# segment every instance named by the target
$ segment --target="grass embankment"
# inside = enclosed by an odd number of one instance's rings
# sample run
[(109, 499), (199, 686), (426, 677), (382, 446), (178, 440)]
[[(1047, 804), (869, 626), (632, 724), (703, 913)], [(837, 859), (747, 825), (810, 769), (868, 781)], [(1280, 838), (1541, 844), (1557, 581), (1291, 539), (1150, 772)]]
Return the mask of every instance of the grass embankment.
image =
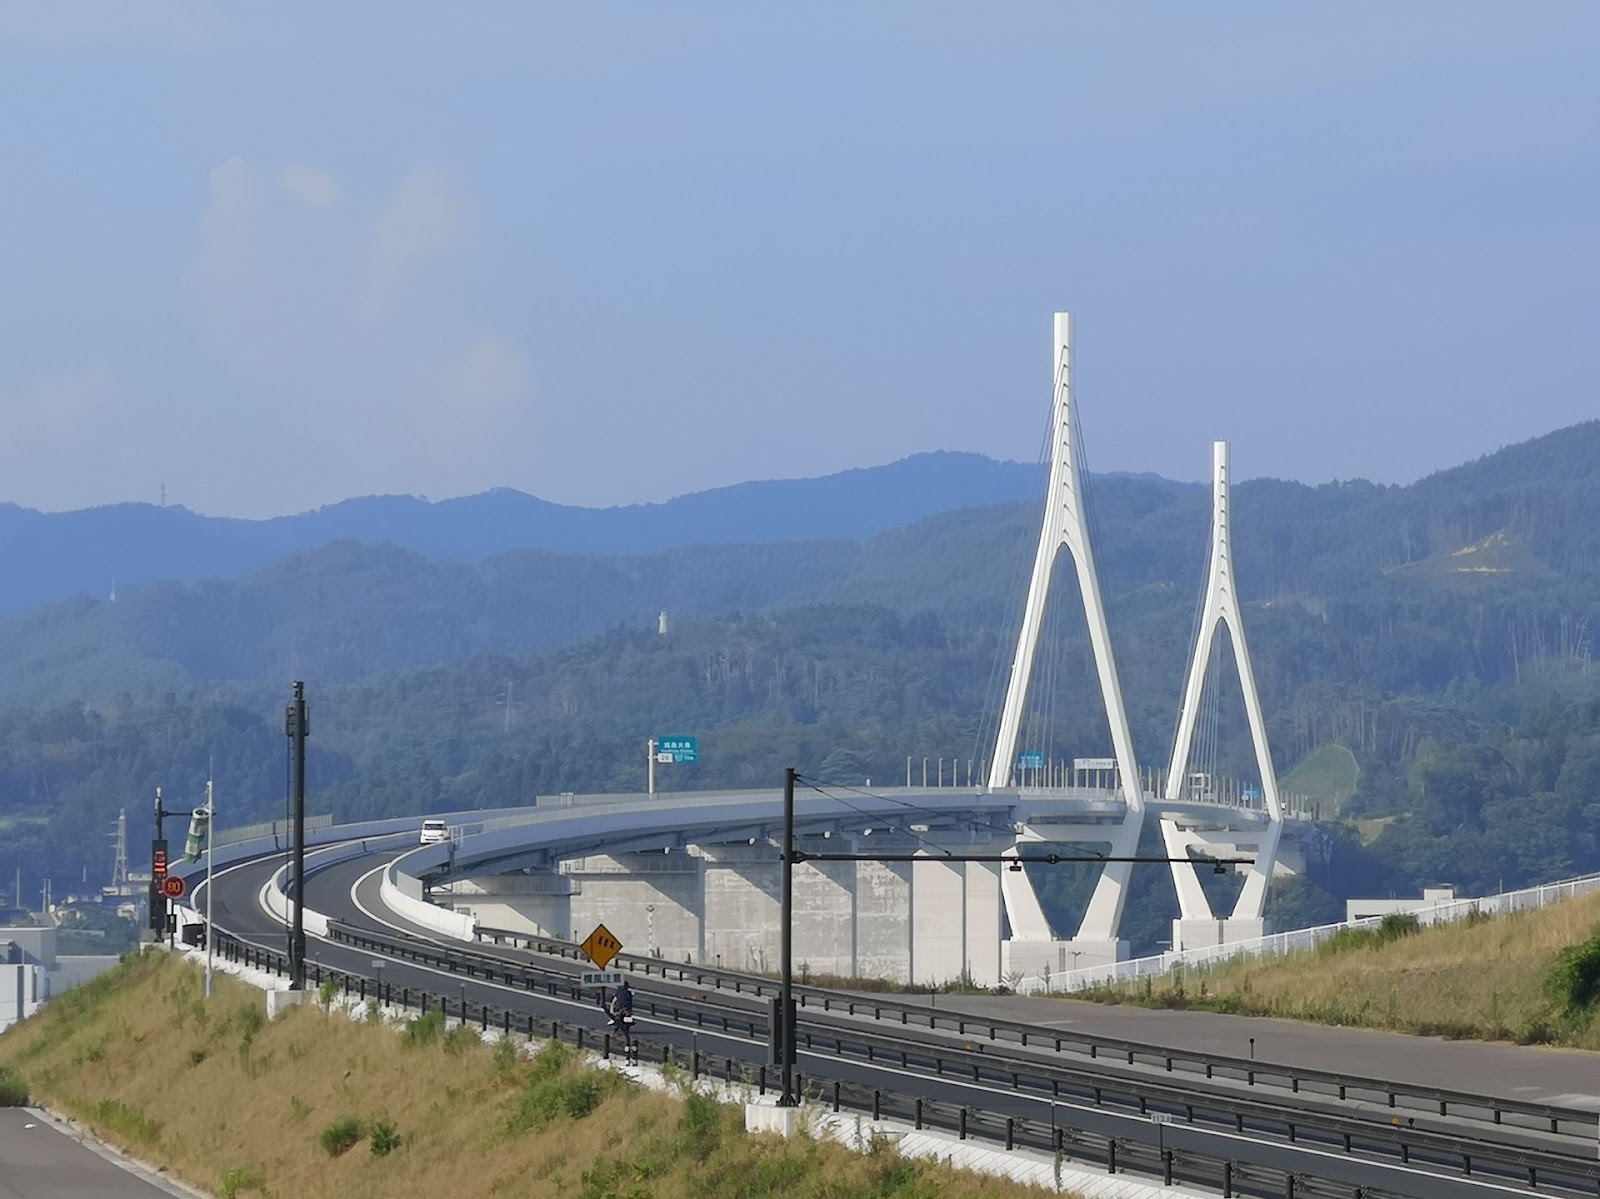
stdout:
[(1600, 1049), (1600, 1024), (1593, 1018), (1600, 993), (1600, 895), (1589, 895), (1534, 911), (1419, 929), (1412, 917), (1387, 918), (1383, 930), (1348, 930), (1313, 950), (1282, 957), (1226, 962), (1205, 970), (1189, 969), (1176, 976), (1081, 992), (1075, 998), (1285, 1018), (1428, 1035)]
[(741, 1111), (695, 1095), (651, 1093), (610, 1072), (585, 1066), (564, 1046), (546, 1047), (531, 1061), (507, 1043), (488, 1047), (469, 1029), (445, 1033), (437, 1012), (402, 1032), (304, 1006), (267, 1025), (262, 994), (223, 976), (210, 1003), (202, 999), (199, 971), (167, 953), (131, 955), (115, 970), (52, 1001), (43, 1011), (0, 1036), (0, 1104), (25, 1095), (78, 1118), (107, 1141), (217, 1194), (396, 1199), (508, 1195), (632, 1199), (658, 1197), (964, 1197), (1041, 1195), (1046, 1192), (902, 1158), (882, 1144), (863, 1154), (833, 1143), (746, 1136)]
[(1360, 773), (1359, 766), (1352, 752), (1345, 745), (1327, 744), (1311, 752), (1278, 782), (1283, 794), (1301, 795), (1312, 801), (1324, 817), (1332, 818), (1342, 806), (1358, 790)]

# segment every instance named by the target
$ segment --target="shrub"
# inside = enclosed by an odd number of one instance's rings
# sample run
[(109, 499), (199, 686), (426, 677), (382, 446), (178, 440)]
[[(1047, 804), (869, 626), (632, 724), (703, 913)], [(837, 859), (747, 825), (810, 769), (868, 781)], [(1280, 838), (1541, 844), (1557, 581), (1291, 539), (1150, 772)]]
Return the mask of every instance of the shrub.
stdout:
[(447, 1053), (460, 1054), (482, 1044), (481, 1036), (477, 1030), (466, 1024), (461, 1024), (449, 1030), (443, 1037), (443, 1048)]
[(318, 1002), (325, 1010), (329, 1009), (339, 990), (339, 982), (336, 976), (328, 976), (318, 988)]
[(248, 1045), (259, 1032), (264, 1028), (266, 1021), (262, 1005), (254, 1002), (248, 1002), (237, 1009), (236, 1022), (240, 1029), (243, 1042)]
[(1586, 942), (1566, 948), (1558, 954), (1545, 979), (1546, 993), (1569, 1014), (1576, 1014), (1591, 1008), (1600, 997), (1600, 932), (1595, 932)]
[(694, 1155), (704, 1160), (719, 1145), (723, 1118), (721, 1106), (712, 1099), (691, 1090), (685, 1094), (682, 1122), (688, 1143)]
[(501, 1132), (506, 1135), (516, 1135), (544, 1127), (559, 1117), (581, 1119), (590, 1114), (617, 1085), (618, 1076), (589, 1070), (545, 1075), (539, 1073), (536, 1068), (512, 1111), (501, 1124)]
[(1379, 943), (1379, 935), (1375, 930), (1367, 928), (1345, 928), (1338, 931), (1317, 946), (1316, 951), (1319, 955), (1328, 956), (1360, 949), (1376, 947)]
[(402, 1140), (393, 1122), (383, 1119), (375, 1121), (370, 1134), (370, 1146), (372, 1154), (377, 1157), (385, 1157), (401, 1146)]
[(345, 1116), (329, 1124), (320, 1134), (320, 1145), (330, 1157), (339, 1156), (355, 1145), (362, 1135), (362, 1126), (355, 1116)]
[(114, 1099), (103, 1099), (88, 1108), (90, 1119), (104, 1128), (113, 1131), (127, 1141), (147, 1145), (152, 1144), (158, 1139), (162, 1124), (139, 1108)]
[(1387, 943), (1420, 932), (1421, 926), (1417, 918), (1413, 913), (1397, 912), (1383, 916), (1376, 931), (1376, 938), (1379, 943)]
[(496, 1072), (502, 1075), (508, 1075), (514, 1072), (519, 1062), (519, 1053), (516, 1041), (511, 1036), (504, 1036), (495, 1042), (493, 1050), (493, 1060)]
[(572, 1061), (573, 1054), (561, 1041), (551, 1041), (542, 1047), (535, 1057), (533, 1063), (533, 1073), (535, 1077), (548, 1077), (561, 1073)]
[(9, 1067), (0, 1066), (0, 1107), (27, 1106), (30, 1100), (29, 1091), (22, 1077)]
[(407, 1022), (404, 1035), (406, 1045), (421, 1046), (431, 1044), (439, 1039), (444, 1029), (445, 1018), (441, 1011), (434, 1010), (426, 1013)]
[(219, 1193), (223, 1199), (234, 1199), (241, 1191), (252, 1190), (264, 1190), (264, 1173), (255, 1167), (235, 1166), (230, 1168), (223, 1174), (219, 1187)]

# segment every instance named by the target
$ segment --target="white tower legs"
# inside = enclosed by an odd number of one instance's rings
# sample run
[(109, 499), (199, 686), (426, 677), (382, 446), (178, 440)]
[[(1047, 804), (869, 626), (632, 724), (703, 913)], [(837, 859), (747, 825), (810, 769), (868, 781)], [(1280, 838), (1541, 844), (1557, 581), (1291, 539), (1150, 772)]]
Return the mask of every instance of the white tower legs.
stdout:
[[(1070, 360), (1070, 313), (1055, 313), (1052, 368), (1054, 380), (1051, 464), (1044, 516), (1020, 634), (1011, 672), (988, 784), (993, 789), (1012, 785), (1022, 718), (1056, 556), (1065, 547), (1075, 566), (1126, 807), (1124, 821), (1104, 829), (1115, 854), (1133, 853), (1144, 817), (1144, 796), (1099, 587), (1074, 452)], [(1088, 965), (1120, 956), (1117, 934), (1126, 898), (1130, 864), (1116, 863), (1105, 866), (1072, 949)], [(1003, 892), (1013, 932), (1007, 969), (1037, 972), (1033, 956), (1054, 957), (1061, 943), (1054, 941), (1025, 873), (1003, 872)]]
[(1201, 704), (1205, 677), (1219, 627), (1225, 624), (1230, 634), (1260, 779), (1266, 820), (1256, 831), (1222, 832), (1213, 837), (1195, 828), (1180, 828), (1166, 813), (1161, 816), (1162, 837), (1169, 856), (1181, 857), (1192, 844), (1254, 848), (1255, 864), (1247, 869), (1245, 884), (1229, 918), (1215, 919), (1192, 863), (1173, 863), (1171, 868), (1180, 903), (1180, 918), (1174, 922), (1173, 949), (1232, 941), (1262, 935), (1266, 884), (1272, 873), (1282, 829), (1283, 814), (1260, 703), (1243, 628), (1231, 559), (1228, 489), (1229, 460), (1227, 442), (1214, 442), (1213, 548), (1199, 635), (1190, 667), (1165, 792), (1166, 801), (1181, 800)]

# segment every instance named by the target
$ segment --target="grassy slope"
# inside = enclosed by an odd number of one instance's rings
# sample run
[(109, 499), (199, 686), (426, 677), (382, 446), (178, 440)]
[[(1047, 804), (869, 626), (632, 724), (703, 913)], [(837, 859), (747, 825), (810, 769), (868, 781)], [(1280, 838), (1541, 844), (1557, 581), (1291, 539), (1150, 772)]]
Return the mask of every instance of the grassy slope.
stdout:
[(1329, 744), (1320, 747), (1309, 754), (1279, 781), (1281, 792), (1302, 795), (1322, 805), (1322, 812), (1331, 817), (1357, 789), (1359, 782), (1359, 767), (1351, 751), (1343, 745)]
[(1600, 1049), (1600, 1030), (1591, 1011), (1570, 1017), (1545, 991), (1545, 981), (1559, 951), (1586, 941), (1600, 924), (1600, 895), (1593, 894), (1533, 911), (1431, 928), (1383, 944), (1334, 949), (1330, 946), (1286, 957), (1228, 962), (1208, 971), (1190, 970), (1180, 984), (1164, 978), (1146, 990), (1144, 983), (1102, 991), (1085, 997), (1163, 1007), (1189, 1007), (1416, 1033)]
[[(901, 1159), (891, 1149), (858, 1155), (834, 1144), (745, 1136), (739, 1109), (643, 1091), (609, 1073), (582, 1068), (567, 1051), (547, 1050), (533, 1062), (492, 1051), (469, 1032), (418, 1044), (392, 1030), (304, 1007), (267, 1026), (260, 993), (224, 977), (208, 1006), (201, 997), (198, 971), (165, 953), (148, 953), (51, 1002), (41, 1013), (0, 1036), (0, 1102), (7, 1072), (24, 1080), (34, 1099), (79, 1118), (105, 1139), (219, 1194), (398, 1199), (508, 1195), (633, 1199), (646, 1196), (959, 1197), (1037, 1195), (1046, 1192)], [(363, 1139), (337, 1157), (322, 1148), (323, 1133), (345, 1116), (363, 1125)], [(372, 1130), (379, 1121), (391, 1122), (403, 1143), (387, 1157), (374, 1155)]]

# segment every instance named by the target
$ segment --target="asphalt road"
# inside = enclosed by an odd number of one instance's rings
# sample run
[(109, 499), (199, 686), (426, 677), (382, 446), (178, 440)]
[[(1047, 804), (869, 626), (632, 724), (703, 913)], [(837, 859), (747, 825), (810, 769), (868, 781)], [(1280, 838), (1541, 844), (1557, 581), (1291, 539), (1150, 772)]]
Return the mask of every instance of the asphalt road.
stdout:
[[(1459, 1088), (1572, 1103), (1595, 1100), (1587, 1080), (1594, 1067), (1587, 1056), (1502, 1047), (1423, 1041), (1349, 1030), (1322, 1029), (1196, 1013), (1157, 1012), (1023, 998), (940, 996), (934, 1004), (1117, 1037), (1224, 1052), (1244, 1052), (1249, 1035), (1257, 1036), (1257, 1057)], [(924, 1076), (915, 1083), (891, 1067), (801, 1052), (800, 1070), (808, 1075), (919, 1093), (1034, 1120), (1051, 1120), (1050, 1103), (1036, 1095)], [(1481, 1182), (1402, 1167), (1329, 1158), (1312, 1145), (1268, 1144), (1252, 1136), (1237, 1151), (1255, 1160), (1440, 1199), (1480, 1193)], [(598, 1031), (605, 1025), (598, 1006), (465, 978), (413, 963), (389, 961), (381, 969), (388, 984), (484, 1002)], [(393, 854), (383, 853), (333, 866), (307, 880), (308, 906), (350, 923), (394, 933), (399, 921), (379, 904), (374, 869)], [(283, 927), (261, 911), (256, 896), (276, 862), (249, 864), (218, 875), (216, 913), (219, 926), (264, 945), (283, 946)], [(756, 1039), (658, 1022), (641, 1018), (644, 1039), (728, 1054), (753, 1063), (764, 1058), (764, 1046)], [(1154, 1144), (1157, 1133), (1146, 1120), (1107, 1109), (1075, 1113), (1079, 1128)], [(328, 966), (370, 976), (374, 973), (371, 953), (314, 940), (310, 954)], [(1219, 1130), (1172, 1126), (1164, 1132), (1169, 1149), (1217, 1152)], [(1486, 1066), (1473, 1055), (1482, 1049), (1510, 1056), (1517, 1065)]]
[[(1204, 1012), (1154, 1010), (1049, 998), (896, 994), (899, 1003), (929, 1003), (943, 1010), (957, 1010), (1098, 1036), (1243, 1057), (1253, 1054), (1261, 1062), (1343, 1072), (1372, 1078), (1600, 1111), (1600, 1058), (1590, 1052), (1462, 1041)], [(374, 867), (394, 856), (387, 853), (338, 865), (308, 879), (308, 906), (358, 926), (391, 933), (400, 928), (428, 935), (382, 909)], [(358, 893), (366, 909), (383, 914), (382, 922), (368, 918), (351, 900), (352, 887), (365, 876)]]
[(1244, 1057), (1253, 1049), (1256, 1060), (1563, 1106), (1600, 1110), (1600, 1057), (1591, 1052), (1462, 1041), (1204, 1012), (1157, 1010), (1056, 999), (1021, 997), (895, 995), (897, 1002), (932, 1004), (942, 1010), (956, 1010), (1101, 1036)]
[(0, 1199), (148, 1199), (187, 1194), (137, 1167), (126, 1168), (58, 1128), (49, 1118), (31, 1109), (5, 1108), (0, 1109)]

